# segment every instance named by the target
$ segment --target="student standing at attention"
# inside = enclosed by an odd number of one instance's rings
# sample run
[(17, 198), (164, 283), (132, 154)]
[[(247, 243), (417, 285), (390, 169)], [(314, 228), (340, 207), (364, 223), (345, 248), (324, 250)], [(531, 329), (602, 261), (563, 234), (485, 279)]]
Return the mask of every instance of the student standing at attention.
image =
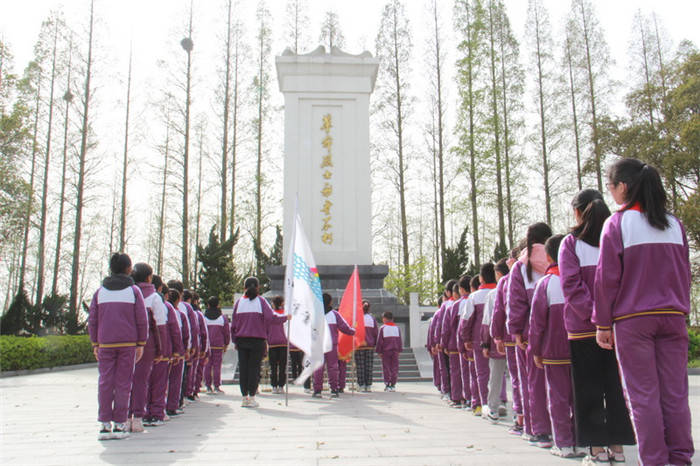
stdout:
[(99, 377), (98, 386), (98, 421), (102, 424), (97, 439), (101, 440), (126, 438), (129, 434), (126, 423), (134, 369), (134, 365), (141, 359), (148, 336), (148, 316), (141, 292), (134, 284), (133, 279), (129, 276), (132, 270), (132, 264), (128, 254), (114, 253), (109, 261), (111, 275), (104, 279), (101, 287), (94, 293), (89, 309), (88, 330), (98, 364)]
[(382, 366), (385, 385), (385, 391), (395, 392), (399, 368), (399, 355), (402, 350), (402, 341), (399, 329), (394, 322), (392, 313), (388, 311), (383, 313), (382, 318), (384, 325), (379, 329), (376, 347), (376, 351), (382, 359)]
[(605, 462), (611, 458), (621, 462), (624, 458), (622, 445), (635, 443), (634, 433), (623, 395), (616, 356), (613, 351), (601, 348), (595, 341), (596, 329), (592, 321), (595, 272), (599, 257), (599, 247), (602, 228), (610, 213), (601, 193), (594, 189), (583, 189), (573, 198), (572, 206), (576, 224), (561, 243), (558, 261), (562, 289), (564, 297), (564, 318), (571, 354), (571, 368), (573, 383), (574, 414), (576, 441), (577, 447), (590, 447), (588, 461)]
[(208, 393), (217, 394), (223, 394), (221, 387), (221, 372), (223, 355), (227, 350), (230, 340), (230, 325), (227, 316), (223, 315), (219, 306), (219, 298), (216, 296), (210, 296), (207, 302), (207, 308), (204, 313), (205, 325), (207, 326), (209, 338), (211, 355), (204, 369), (204, 378), (206, 387)]
[(328, 374), (328, 380), (331, 390), (331, 398), (339, 398), (339, 380), (338, 357), (337, 351), (338, 345), (338, 333), (339, 331), (348, 335), (355, 335), (355, 329), (349, 326), (342, 316), (337, 311), (332, 308), (332, 297), (327, 293), (323, 293), (323, 301), (325, 312), (325, 318), (329, 328), (332, 341), (332, 349), (324, 354), (324, 365), (315, 371), (313, 375), (313, 398), (322, 398), (323, 378), (324, 366)]
[(378, 327), (375, 319), (370, 312), (370, 303), (364, 299), (362, 303), (364, 316), (365, 336), (365, 342), (355, 351), (355, 357), (358, 383), (360, 391), (365, 392), (370, 392), (373, 379), (373, 355), (378, 333)]
[(667, 211), (667, 198), (659, 174), (655, 168), (635, 159), (620, 159), (609, 168), (607, 186), (616, 203), (623, 207), (605, 222), (600, 241), (600, 254), (595, 281), (595, 304), (592, 321), (597, 327), (597, 342), (604, 349), (616, 349), (624, 391), (629, 406), (639, 448), (639, 462), (644, 465), (675, 464), (690, 464), (694, 452), (688, 396), (688, 336), (686, 318), (690, 308), (691, 277), (688, 242), (682, 223)]
[(240, 388), (242, 396), (242, 407), (255, 408), (259, 406), (255, 399), (259, 383), (260, 368), (266, 348), (267, 333), (271, 325), (277, 322), (284, 322), (292, 317), (287, 315), (279, 315), (273, 312), (268, 303), (259, 293), (259, 280), (255, 277), (249, 277), (244, 281), (245, 293), (234, 305), (231, 329), (233, 342), (238, 352)]

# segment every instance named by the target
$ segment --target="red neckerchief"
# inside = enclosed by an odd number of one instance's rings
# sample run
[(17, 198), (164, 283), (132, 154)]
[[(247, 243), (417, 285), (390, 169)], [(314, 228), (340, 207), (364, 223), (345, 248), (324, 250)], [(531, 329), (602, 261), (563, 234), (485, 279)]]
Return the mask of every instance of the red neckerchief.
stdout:
[(546, 271), (545, 274), (549, 274), (559, 276), (560, 274), (558, 264), (555, 263), (555, 264), (550, 265)]
[(283, 315), (284, 313), (284, 309), (273, 309), (274, 312), (280, 315)]
[(624, 211), (627, 210), (632, 210), (640, 212), (643, 212), (641, 206), (639, 202), (636, 202), (636, 203), (628, 205), (627, 205), (621, 209)]
[(451, 301), (455, 301), (455, 298), (451, 296), (448, 300)]
[(493, 283), (486, 283), (479, 286), (479, 289), (495, 289), (497, 286), (497, 284)]
[(391, 326), (395, 326), (397, 325), (393, 322), (387, 322), (383, 325)]

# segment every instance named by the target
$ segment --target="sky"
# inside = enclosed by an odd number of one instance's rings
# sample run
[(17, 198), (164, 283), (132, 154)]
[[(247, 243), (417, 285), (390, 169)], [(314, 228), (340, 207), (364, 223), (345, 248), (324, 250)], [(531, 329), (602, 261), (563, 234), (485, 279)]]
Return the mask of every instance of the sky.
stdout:
[[(132, 134), (129, 191), (130, 244), (135, 252), (142, 253), (149, 218), (143, 213), (143, 201), (152, 202), (157, 198), (157, 180), (156, 145), (162, 140), (162, 128), (153, 116), (154, 97), (163, 86), (164, 76), (158, 65), (159, 59), (181, 64), (185, 57), (178, 43), (184, 32), (189, 0), (96, 0), (97, 32), (97, 60), (94, 80), (97, 102), (94, 120), (100, 143), (95, 150), (103, 169), (92, 180), (97, 186), (97, 202), (93, 212), (110, 210), (115, 173), (120, 173), (126, 74), (130, 45), (133, 51)], [(610, 75), (621, 83), (630, 80), (628, 54), (634, 13), (639, 10), (646, 14), (654, 11), (676, 46), (684, 38), (700, 45), (700, 0), (602, 0), (593, 2), (615, 63)], [(89, 0), (38, 0), (16, 1), (4, 0), (0, 17), (0, 36), (9, 46), (14, 56), (15, 71), (19, 74), (30, 59), (42, 20), (53, 10), (62, 9), (69, 24), (79, 32), (86, 29)], [(223, 0), (194, 0), (194, 77), (195, 83), (194, 114), (212, 114), (218, 102), (214, 95), (223, 27)], [(313, 50), (318, 44), (322, 16), (329, 10), (337, 12), (345, 39), (345, 49), (350, 53), (373, 50), (384, 2), (376, 0), (309, 0), (308, 5), (309, 21), (306, 50)], [(425, 68), (426, 38), (430, 25), (426, 23), (428, 0), (406, 0), (406, 5), (413, 36), (413, 55), (411, 89), (415, 96), (426, 95), (428, 85), (421, 71)], [(281, 199), (282, 97), (277, 88), (273, 58), (270, 65), (272, 81), (271, 104), (275, 112), (270, 124), (270, 174), (277, 182), (272, 184), (270, 197), (274, 201)], [(286, 0), (267, 0), (273, 24), (272, 55), (279, 55), (287, 45), (284, 37)], [(454, 32), (450, 23), (453, 0), (443, 0), (439, 2), (448, 48), (448, 99), (454, 100), (453, 68), (454, 58)], [(523, 46), (527, 6), (527, 0), (505, 0), (511, 24)], [(557, 43), (570, 2), (566, 0), (544, 0)], [(250, 43), (254, 35), (256, 0), (237, 1), (235, 15), (243, 20)], [(212, 181), (213, 162), (205, 167), (209, 181), (205, 187), (205, 196), (208, 200), (207, 214), (212, 221), (216, 211), (216, 183)], [(208, 128), (208, 150), (215, 154), (217, 144), (216, 127)], [(273, 207), (268, 224), (281, 223), (281, 213)], [(274, 227), (265, 233), (268, 243), (274, 238)], [(375, 260), (382, 263), (387, 258), (375, 250)], [(242, 173), (251, 168), (249, 161), (242, 160)], [(421, 145), (422, 136), (415, 135), (415, 145)], [(451, 231), (450, 237), (459, 236), (459, 231)], [(521, 48), (521, 60), (528, 56)], [(617, 98), (618, 107), (623, 100), (620, 94)]]

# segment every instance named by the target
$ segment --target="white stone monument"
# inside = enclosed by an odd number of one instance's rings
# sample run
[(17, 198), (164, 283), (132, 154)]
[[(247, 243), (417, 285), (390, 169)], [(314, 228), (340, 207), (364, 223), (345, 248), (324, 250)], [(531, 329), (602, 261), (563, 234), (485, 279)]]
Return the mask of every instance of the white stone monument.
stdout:
[(284, 94), (285, 111), (284, 166), (284, 258), (290, 241), (296, 200), (298, 204), (305, 230), (318, 265), (328, 266), (372, 265), (369, 145), (369, 100), (375, 84), (379, 63), (368, 51), (358, 55), (348, 54), (334, 47), (329, 53), (321, 46), (307, 54), (295, 54), (289, 49), (275, 59), (280, 91)]

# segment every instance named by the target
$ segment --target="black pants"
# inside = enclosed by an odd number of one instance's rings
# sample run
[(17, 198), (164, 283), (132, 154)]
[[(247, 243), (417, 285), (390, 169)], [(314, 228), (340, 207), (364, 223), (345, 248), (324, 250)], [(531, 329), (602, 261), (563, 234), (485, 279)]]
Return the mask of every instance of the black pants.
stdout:
[(239, 376), (241, 394), (244, 396), (255, 396), (259, 385), (261, 364), (266, 346), (266, 340), (259, 338), (240, 337), (236, 339), (236, 343), (238, 354)]
[(183, 380), (181, 385), (181, 389), (179, 403), (179, 407), (182, 408), (184, 404), (184, 399), (187, 386), (188, 375), (191, 367), (190, 363), (188, 361), (184, 361)]
[(601, 348), (594, 339), (570, 340), (574, 402), (574, 409), (576, 440), (578, 446), (590, 446), (631, 445), (635, 444), (635, 436), (623, 395), (615, 352)]
[(303, 369), (303, 361), (304, 353), (301, 351), (290, 351), (291, 367), (291, 372), (293, 381), (300, 375)]
[(287, 349), (285, 345), (284, 347), (273, 347), (269, 349), (270, 378), (272, 387), (283, 387), (286, 383), (287, 355)]
[(373, 379), (373, 360), (374, 349), (359, 349), (355, 351), (355, 357), (357, 373), (357, 379), (359, 387), (372, 385)]

